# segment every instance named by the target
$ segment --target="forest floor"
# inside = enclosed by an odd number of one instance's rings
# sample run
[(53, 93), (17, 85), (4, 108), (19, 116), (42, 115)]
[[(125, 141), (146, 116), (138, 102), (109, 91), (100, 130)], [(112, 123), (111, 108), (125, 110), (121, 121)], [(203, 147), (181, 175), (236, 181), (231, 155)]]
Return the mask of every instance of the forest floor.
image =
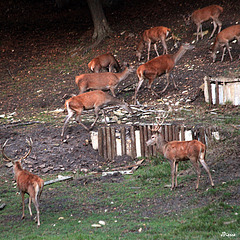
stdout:
[[(160, 25), (169, 27), (176, 36), (182, 40), (176, 43), (171, 39), (167, 42), (169, 53), (175, 53), (183, 42), (188, 42), (195, 45), (195, 49), (187, 52), (179, 61), (171, 73), (176, 82), (179, 89), (174, 89), (172, 81), (164, 94), (159, 98), (152, 94), (146, 87), (146, 82), (137, 95), (139, 106), (148, 106), (154, 109), (168, 109), (169, 104), (174, 113), (168, 121), (178, 121), (186, 124), (219, 125), (221, 140), (211, 146), (207, 156), (210, 169), (214, 169), (213, 177), (216, 185), (229, 181), (239, 179), (239, 144), (240, 140), (239, 131), (239, 107), (229, 104), (222, 106), (209, 106), (204, 100), (203, 92), (193, 101), (197, 94), (205, 76), (240, 77), (239, 44), (231, 43), (233, 60), (231, 63), (228, 53), (223, 62), (219, 61), (222, 49), (217, 56), (217, 61), (213, 63), (209, 53), (216, 35), (212, 39), (208, 39), (213, 27), (210, 21), (203, 24), (203, 30), (209, 30), (202, 41), (195, 42), (196, 35), (192, 34), (197, 30), (195, 25), (186, 26), (181, 14), (188, 14), (198, 8), (209, 4), (209, 1), (194, 2), (186, 1), (180, 5), (178, 1), (165, 2), (157, 1), (128, 1), (120, 8), (113, 10), (105, 9), (106, 16), (113, 31), (112, 37), (106, 39), (96, 48), (83, 55), (84, 48), (88, 46), (93, 32), (91, 17), (86, 5), (78, 6), (74, 0), (69, 8), (59, 11), (48, 1), (25, 5), (20, 2), (12, 6), (8, 5), (8, 1), (2, 1), (0, 5), (1, 17), (0, 74), (1, 78), (0, 85), (0, 145), (4, 143), (6, 139), (11, 138), (11, 144), (7, 148), (8, 153), (13, 157), (21, 155), (25, 148), (25, 137), (31, 137), (34, 143), (34, 147), (30, 156), (23, 164), (27, 169), (42, 176), (67, 172), (87, 172), (100, 171), (108, 166), (115, 167), (133, 164), (136, 160), (125, 156), (117, 158), (113, 161), (105, 161), (91, 145), (89, 133), (74, 121), (70, 123), (66, 130), (67, 141), (62, 143), (60, 135), (65, 115), (62, 111), (65, 99), (79, 92), (74, 81), (75, 76), (89, 71), (86, 64), (94, 57), (105, 52), (112, 52), (123, 66), (124, 61), (137, 67), (146, 61), (146, 48), (143, 53), (143, 59), (138, 63), (135, 54), (136, 46), (143, 31), (151, 27)], [(220, 18), (223, 23), (223, 29), (240, 21), (240, 7), (228, 1), (220, 1), (220, 5), (224, 7), (224, 11)], [(122, 83), (117, 87), (117, 97), (132, 105), (134, 92), (137, 81), (137, 76), (134, 72)], [(128, 119), (128, 124), (135, 124), (141, 122), (153, 122), (154, 118), (150, 114), (149, 118), (133, 117)], [(166, 76), (162, 76), (159, 80), (155, 80), (153, 84), (155, 91), (160, 92), (166, 84)], [(233, 187), (232, 192), (231, 204), (239, 204), (240, 195), (239, 187)], [(0, 175), (5, 177), (12, 171), (1, 164), (0, 169)], [(184, 208), (189, 199), (182, 197), (182, 189), (179, 194), (179, 200)], [(156, 208), (160, 211), (171, 211), (172, 205), (165, 202), (165, 208)], [(91, 125), (86, 119), (90, 114), (92, 122), (93, 112), (84, 113), (86, 125)], [(99, 120), (94, 130), (105, 124)], [(193, 207), (206, 203), (206, 198)], [(155, 52), (152, 47), (151, 58), (156, 57)], [(109, 117), (113, 118), (113, 111), (108, 111)], [(205, 178), (204, 187), (208, 184), (209, 179)], [(158, 48), (161, 53), (163, 48), (159, 43)], [(184, 189), (191, 190), (192, 184)], [(121, 124), (127, 124), (123, 119)], [(36, 124), (26, 125), (30, 122)], [(135, 110), (136, 116), (139, 111)], [(112, 126), (119, 124), (115, 122)]]

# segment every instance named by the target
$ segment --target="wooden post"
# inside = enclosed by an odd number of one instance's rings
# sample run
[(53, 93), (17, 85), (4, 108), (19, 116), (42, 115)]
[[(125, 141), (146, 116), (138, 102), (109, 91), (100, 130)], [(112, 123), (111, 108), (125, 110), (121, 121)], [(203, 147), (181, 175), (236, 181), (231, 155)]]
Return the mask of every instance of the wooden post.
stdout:
[(107, 136), (106, 131), (106, 127), (104, 127), (102, 128), (103, 132), (103, 156), (106, 160), (108, 156), (107, 153), (107, 141), (106, 140)]
[(112, 149), (111, 144), (112, 146), (111, 142), (112, 144), (111, 137), (111, 132), (110, 127), (106, 127), (106, 141), (107, 145), (106, 143), (107, 155), (107, 159), (111, 160), (112, 158), (112, 151), (111, 151)]
[(176, 140), (176, 126), (174, 123), (172, 126), (172, 140)]
[(168, 129), (168, 125), (165, 125), (165, 140), (168, 141), (169, 139)]
[(211, 84), (211, 80), (207, 80), (208, 93), (209, 97), (209, 105), (213, 104), (212, 103), (212, 97)]
[[(147, 141), (151, 138), (152, 134), (151, 127), (149, 124), (147, 127), (147, 140), (145, 141)], [(153, 146), (149, 146), (148, 148), (149, 156), (153, 156)]]
[(145, 157), (145, 153), (144, 140), (144, 135), (143, 126), (139, 126), (140, 134), (140, 138), (141, 152), (142, 157)]
[(181, 141), (185, 141), (185, 128), (182, 124), (181, 129)]
[(134, 126), (131, 126), (130, 129), (131, 143), (131, 152), (132, 158), (136, 158), (136, 144), (135, 133)]
[(175, 140), (177, 141), (181, 140), (179, 138), (180, 127), (178, 124), (175, 128)]
[(98, 151), (100, 156), (103, 156), (103, 132), (102, 128), (99, 128), (98, 131)]
[(149, 150), (147, 146), (146, 145), (147, 137), (148, 139), (147, 126), (145, 125), (143, 126), (144, 136), (144, 141), (145, 155), (147, 157), (149, 157), (149, 151), (147, 150)]
[(200, 136), (199, 137), (201, 142), (204, 144), (206, 143), (205, 140), (205, 132), (203, 127), (202, 126), (199, 130)]
[(116, 143), (116, 136), (115, 132), (116, 132), (114, 127), (110, 128), (111, 130), (111, 141), (112, 145), (111, 143), (112, 150), (111, 148), (112, 155), (112, 159), (117, 155), (116, 152), (117, 154)]
[[(152, 150), (152, 155), (155, 156), (157, 155), (156, 145), (153, 145)], [(150, 128), (152, 129), (155, 127), (153, 126)], [(151, 136), (153, 134), (152, 130), (151, 132)]]
[(173, 136), (172, 125), (167, 126), (169, 127), (169, 141), (172, 141), (173, 140)]
[(220, 82), (216, 81), (216, 86), (215, 84), (216, 88), (215, 87), (216, 95), (215, 93), (216, 96), (216, 105), (219, 105), (219, 83)]
[(122, 127), (121, 130), (120, 134), (121, 142), (121, 149), (122, 155), (126, 155), (126, 131), (125, 127)]

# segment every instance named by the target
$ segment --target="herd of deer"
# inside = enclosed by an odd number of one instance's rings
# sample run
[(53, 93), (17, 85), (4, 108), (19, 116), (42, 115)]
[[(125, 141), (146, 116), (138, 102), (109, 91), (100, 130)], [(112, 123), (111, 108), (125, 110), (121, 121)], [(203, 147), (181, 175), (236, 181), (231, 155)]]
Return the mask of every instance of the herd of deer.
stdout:
[[(65, 104), (68, 114), (66, 117), (61, 135), (63, 138), (66, 125), (72, 116), (76, 114), (76, 118), (83, 127), (88, 130), (92, 129), (97, 120), (100, 109), (108, 105), (119, 105), (131, 114), (132, 110), (128, 104), (116, 98), (114, 90), (120, 82), (128, 77), (128, 75), (134, 71), (134, 66), (127, 66), (123, 72), (119, 72), (120, 68), (119, 64), (112, 54), (108, 53), (93, 59), (88, 65), (89, 69), (94, 73), (76, 76), (75, 81), (80, 91), (78, 95), (66, 100)], [(141, 57), (141, 53), (145, 44), (148, 46), (148, 51), (147, 62), (139, 66), (137, 70), (137, 74), (139, 81), (135, 91), (134, 99), (136, 104), (136, 96), (145, 78), (148, 79), (148, 87), (155, 95), (159, 95), (152, 90), (151, 86), (155, 78), (165, 73), (167, 77), (167, 84), (162, 92), (166, 90), (169, 84), (169, 75), (179, 59), (184, 55), (186, 51), (195, 47), (187, 43), (181, 45), (177, 53), (173, 54), (168, 54), (166, 42), (166, 38), (170, 32), (169, 28), (160, 26), (143, 31), (142, 39), (137, 47), (136, 56), (140, 62)], [(205, 161), (205, 156), (206, 148), (204, 144), (196, 140), (188, 141), (176, 141), (166, 142), (161, 132), (161, 126), (166, 116), (166, 114), (160, 124), (160, 119), (155, 130), (156, 133), (152, 135), (151, 139), (146, 142), (147, 146), (156, 144), (158, 150), (169, 160), (171, 167), (171, 174), (172, 182), (171, 189), (177, 188), (177, 178), (178, 162), (183, 161), (190, 160), (197, 173), (197, 178), (196, 189), (198, 189), (200, 177), (200, 169), (199, 164), (200, 162), (208, 174), (212, 187), (214, 187), (210, 171)], [(222, 24), (218, 16), (223, 12), (223, 8), (217, 5), (212, 5), (195, 11), (185, 20), (188, 25), (190, 18), (197, 25), (197, 42), (199, 38), (199, 30), (203, 39), (202, 27), (202, 23), (210, 19), (213, 21), (214, 28), (210, 36), (211, 39), (218, 26), (218, 34), (214, 43), (212, 54), (213, 61), (216, 61), (216, 52), (219, 45), (224, 47), (221, 61), (223, 61), (226, 47), (232, 61), (232, 57), (229, 47), (229, 42), (236, 38), (240, 43), (240, 25), (231, 26), (221, 31)], [(24, 193), (29, 194), (29, 212), (32, 217), (31, 206), (31, 200), (34, 204), (37, 212), (37, 226), (40, 226), (39, 211), (39, 200), (43, 189), (44, 181), (39, 177), (23, 169), (21, 165), (21, 160), (25, 159), (30, 153), (32, 148), (32, 140), (27, 140), (29, 146), (29, 150), (21, 159), (16, 161), (6, 156), (4, 152), (7, 140), (2, 147), (2, 156), (8, 161), (12, 161), (15, 179), (21, 194), (23, 211), (22, 218), (24, 218)], [(82, 110), (94, 109), (96, 117), (90, 128), (88, 128), (80, 121)], [(158, 57), (149, 61), (150, 49), (152, 43)], [(159, 56), (156, 43), (161, 40), (163, 47), (163, 55)], [(103, 68), (108, 68), (110, 72), (99, 72)], [(110, 90), (113, 96), (101, 91), (103, 90)], [(173, 80), (174, 87), (177, 88), (175, 81)], [(89, 92), (84, 92), (89, 89), (94, 90)], [(116, 73), (112, 71), (116, 68)]]

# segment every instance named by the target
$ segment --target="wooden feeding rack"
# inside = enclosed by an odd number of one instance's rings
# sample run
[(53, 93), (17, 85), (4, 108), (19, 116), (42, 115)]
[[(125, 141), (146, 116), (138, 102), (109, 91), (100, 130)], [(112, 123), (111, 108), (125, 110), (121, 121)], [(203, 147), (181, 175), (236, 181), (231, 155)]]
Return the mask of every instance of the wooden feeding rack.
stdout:
[(204, 91), (205, 101), (209, 103), (210, 105), (213, 104), (219, 105), (220, 104), (225, 104), (228, 102), (232, 103), (234, 105), (240, 105), (240, 78), (236, 78), (216, 77), (216, 78), (204, 76)]
[[(99, 154), (106, 159), (111, 160), (118, 156), (128, 155), (132, 158), (141, 157), (148, 157), (157, 155), (156, 146), (147, 146), (146, 141), (151, 138), (153, 125), (146, 125), (142, 124), (142, 125), (110, 127), (102, 127), (98, 129), (98, 132), (91, 132), (92, 145), (95, 150), (98, 150)], [(162, 127), (162, 132), (164, 136), (165, 140), (170, 141), (177, 140), (184, 141), (196, 139), (204, 143), (204, 144), (208, 144), (209, 139), (215, 137), (218, 132), (217, 128), (212, 126), (205, 129), (203, 126), (189, 126), (174, 124), (163, 124)]]

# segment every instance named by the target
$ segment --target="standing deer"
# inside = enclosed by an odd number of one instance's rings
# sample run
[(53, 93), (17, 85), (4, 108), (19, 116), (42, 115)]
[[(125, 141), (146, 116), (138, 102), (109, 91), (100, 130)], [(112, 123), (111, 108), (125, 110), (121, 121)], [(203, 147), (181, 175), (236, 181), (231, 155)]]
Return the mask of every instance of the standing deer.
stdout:
[[(116, 98), (100, 90), (96, 90), (92, 91), (80, 94), (78, 96), (74, 96), (67, 100), (66, 100), (65, 104), (65, 108), (67, 109), (68, 114), (65, 119), (64, 125), (62, 131), (61, 136), (64, 137), (64, 132), (66, 125), (72, 116), (75, 114), (77, 115), (76, 119), (79, 124), (84, 127), (87, 131), (91, 130), (94, 126), (99, 116), (99, 113), (100, 109), (110, 105), (116, 105), (120, 106), (127, 111), (132, 114), (132, 110), (127, 103), (123, 102)], [(92, 109), (94, 108), (95, 113), (96, 117), (93, 123), (90, 128), (87, 128), (82, 122), (81, 124), (80, 117), (81, 115), (83, 110), (88, 110)]]
[(140, 61), (141, 57), (141, 55), (144, 45), (147, 44), (148, 48), (148, 54), (147, 61), (149, 61), (150, 50), (151, 44), (154, 44), (154, 48), (156, 52), (157, 56), (159, 56), (159, 54), (157, 50), (157, 44), (155, 44), (159, 41), (161, 41), (163, 46), (163, 54), (167, 54), (168, 53), (167, 50), (166, 38), (171, 30), (172, 29), (166, 28), (168, 27), (158, 26), (160, 27), (155, 27), (144, 31), (141, 39), (139, 44), (138, 44), (136, 52), (136, 56), (138, 57), (138, 61)]
[(4, 152), (4, 150), (8, 140), (6, 141), (2, 147), (2, 152), (3, 158), (7, 159), (4, 161), (11, 161), (13, 164), (13, 169), (16, 182), (22, 198), (22, 219), (26, 218), (25, 217), (24, 209), (25, 207), (24, 199), (24, 195), (26, 192), (29, 196), (29, 202), (28, 206), (31, 217), (32, 215), (31, 206), (31, 202), (32, 200), (34, 204), (36, 209), (37, 215), (37, 224), (38, 228), (40, 226), (39, 209), (39, 203), (41, 194), (43, 190), (44, 182), (41, 178), (36, 175), (33, 174), (28, 171), (23, 169), (21, 164), (21, 160), (25, 159), (30, 153), (32, 149), (32, 141), (30, 138), (30, 142), (28, 139), (27, 142), (29, 146), (29, 150), (23, 157), (16, 161), (8, 157)]
[(134, 72), (135, 70), (133, 66), (127, 66), (124, 71), (120, 73), (106, 72), (102, 73), (82, 74), (78, 76), (75, 77), (75, 81), (80, 90), (79, 94), (80, 94), (90, 89), (99, 90), (106, 90), (110, 89), (111, 92), (114, 97), (116, 97), (114, 91), (117, 86), (120, 82), (124, 80), (128, 77), (130, 73)]
[(240, 25), (233, 25), (223, 30), (218, 34), (216, 38), (212, 50), (213, 48), (213, 51), (211, 55), (213, 59), (213, 62), (215, 62), (216, 58), (216, 52), (219, 45), (223, 47), (223, 52), (221, 60), (221, 62), (223, 61), (226, 49), (227, 49), (231, 60), (233, 59), (231, 53), (229, 46), (229, 42), (235, 39), (237, 39), (239, 46), (240, 44)]
[[(139, 66), (137, 70), (137, 74), (139, 81), (135, 91), (134, 99), (136, 105), (136, 99), (137, 93), (141, 86), (145, 78), (149, 79), (148, 80), (148, 88), (157, 96), (159, 95), (154, 91), (153, 90), (151, 86), (155, 78), (164, 74), (166, 74), (167, 78), (167, 84), (161, 93), (165, 92), (169, 84), (169, 77), (170, 73), (180, 58), (185, 54), (187, 50), (191, 50), (195, 47), (194, 46), (189, 44), (190, 43), (184, 43), (186, 44), (182, 44), (177, 53), (174, 54), (170, 54), (162, 55), (151, 60)], [(175, 82), (173, 78), (173, 83), (175, 88), (178, 88), (177, 87)]]
[(197, 28), (197, 40), (198, 42), (199, 30), (201, 31), (201, 38), (203, 39), (202, 27), (202, 23), (207, 21), (210, 19), (214, 20), (213, 21), (213, 25), (214, 27), (209, 39), (212, 38), (213, 35), (217, 28), (217, 26), (219, 27), (218, 32), (218, 33), (221, 31), (222, 23), (219, 19), (219, 15), (223, 12), (223, 8), (221, 6), (217, 5), (212, 5), (196, 10), (192, 13), (192, 15), (187, 18), (185, 18), (186, 24), (189, 25), (190, 23), (190, 17), (195, 24), (196, 24)]
[(171, 141), (169, 142), (165, 140), (163, 135), (161, 132), (161, 127), (165, 118), (167, 117), (165, 114), (161, 123), (158, 122), (158, 126), (153, 130), (156, 131), (156, 134), (153, 134), (150, 139), (146, 142), (147, 146), (154, 145), (156, 144), (157, 150), (164, 155), (165, 158), (167, 158), (171, 166), (171, 178), (172, 182), (171, 187), (172, 190), (177, 187), (177, 177), (178, 165), (180, 161), (185, 161), (190, 160), (197, 174), (196, 190), (198, 189), (201, 172), (199, 165), (199, 161), (200, 162), (208, 174), (212, 187), (214, 187), (214, 183), (213, 183), (210, 171), (205, 161), (206, 146), (198, 140), (186, 141)]
[(107, 54), (100, 55), (91, 60), (88, 64), (88, 68), (93, 72), (97, 73), (103, 68), (108, 68), (109, 72), (112, 72), (115, 67), (115, 69), (118, 73), (119, 72), (121, 68), (118, 62), (115, 58), (111, 53), (105, 53)]

